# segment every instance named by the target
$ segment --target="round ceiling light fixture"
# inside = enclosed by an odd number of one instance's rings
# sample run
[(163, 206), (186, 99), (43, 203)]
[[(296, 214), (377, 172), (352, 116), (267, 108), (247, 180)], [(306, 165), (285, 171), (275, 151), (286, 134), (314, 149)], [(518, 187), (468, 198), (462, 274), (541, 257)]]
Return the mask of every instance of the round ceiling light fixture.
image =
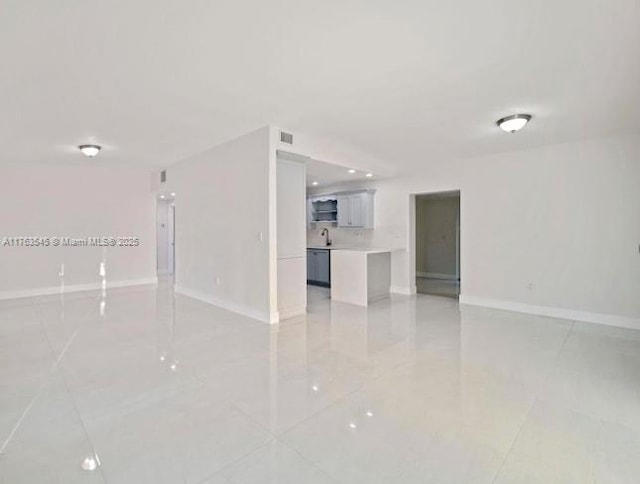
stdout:
[(78, 146), (79, 149), (85, 156), (90, 157), (95, 157), (100, 151), (102, 146), (90, 144), (84, 144), (86, 145), (82, 145)]
[(497, 126), (506, 132), (515, 133), (521, 129), (531, 120), (532, 116), (529, 114), (515, 114), (513, 115), (507, 116), (500, 119), (496, 122)]

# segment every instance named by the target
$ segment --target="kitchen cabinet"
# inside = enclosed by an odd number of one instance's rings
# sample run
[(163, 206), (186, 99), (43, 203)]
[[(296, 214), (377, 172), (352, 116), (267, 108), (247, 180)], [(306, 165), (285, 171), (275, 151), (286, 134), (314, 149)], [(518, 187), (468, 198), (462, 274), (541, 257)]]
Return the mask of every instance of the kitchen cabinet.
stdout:
[(306, 248), (305, 213), (304, 202), (306, 195), (306, 168), (304, 163), (278, 156), (276, 168), (277, 188), (276, 192), (277, 200), (277, 309), (281, 321), (304, 314), (306, 310)]
[(373, 193), (369, 191), (344, 194), (338, 194), (337, 208), (338, 210), (338, 227), (349, 228), (373, 228)]
[(326, 224), (335, 225), (342, 228), (359, 228), (370, 229), (374, 228), (374, 198), (375, 190), (367, 189), (311, 196), (307, 198), (307, 224), (310, 229), (317, 227), (326, 226)]
[(328, 195), (309, 197), (307, 200), (307, 226), (312, 227), (312, 224), (321, 223), (334, 225), (337, 221), (337, 197), (333, 194)]
[(307, 283), (309, 284), (330, 287), (330, 251), (325, 249), (307, 249)]

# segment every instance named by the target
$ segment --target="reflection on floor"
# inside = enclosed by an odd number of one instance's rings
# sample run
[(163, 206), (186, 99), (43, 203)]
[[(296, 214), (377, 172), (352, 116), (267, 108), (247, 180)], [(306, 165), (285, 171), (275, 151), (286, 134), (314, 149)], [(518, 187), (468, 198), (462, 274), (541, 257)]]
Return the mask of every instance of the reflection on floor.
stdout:
[[(70, 482), (151, 483), (459, 483), (524, 482), (533, 483), (640, 482), (640, 332), (506, 312), (458, 306), (456, 300), (429, 296), (395, 296), (364, 308), (332, 302), (325, 291), (310, 289), (309, 316), (273, 327), (173, 293), (168, 285), (110, 290), (106, 294), (80, 293), (0, 302), (0, 483)], [(94, 471), (81, 470), (84, 459), (97, 465)]]
[(437, 279), (421, 277), (416, 277), (416, 282), (417, 292), (421, 294), (425, 294), (443, 296), (455, 298), (458, 298), (460, 291), (460, 282), (456, 280)]
[(313, 306), (317, 304), (330, 299), (331, 295), (331, 290), (332, 289), (313, 285), (307, 285), (307, 301), (308, 305)]

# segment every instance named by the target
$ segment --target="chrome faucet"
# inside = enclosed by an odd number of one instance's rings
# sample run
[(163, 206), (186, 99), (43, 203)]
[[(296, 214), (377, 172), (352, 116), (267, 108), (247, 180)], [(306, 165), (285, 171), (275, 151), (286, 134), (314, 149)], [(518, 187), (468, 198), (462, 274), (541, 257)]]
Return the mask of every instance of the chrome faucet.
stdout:
[(325, 245), (327, 246), (331, 246), (332, 242), (330, 238), (329, 237), (329, 231), (327, 228), (323, 228), (320, 235), (323, 236), (325, 236)]

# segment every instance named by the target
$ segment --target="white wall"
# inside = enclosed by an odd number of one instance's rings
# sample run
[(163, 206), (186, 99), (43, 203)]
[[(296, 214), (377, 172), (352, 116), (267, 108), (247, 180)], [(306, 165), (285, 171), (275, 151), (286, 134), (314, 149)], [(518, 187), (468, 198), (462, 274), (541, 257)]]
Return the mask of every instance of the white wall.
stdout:
[(275, 261), (271, 239), (270, 226), (276, 219), (269, 213), (275, 205), (269, 198), (276, 193), (271, 187), (275, 178), (275, 151), (271, 147), (272, 130), (268, 126), (199, 154), (170, 167), (167, 171), (167, 182), (163, 189), (175, 193), (176, 287), (178, 291), (267, 322), (277, 319), (273, 305), (277, 300), (271, 288)]
[[(59, 292), (62, 282), (66, 291), (99, 287), (102, 281), (99, 272), (100, 263), (105, 259), (107, 286), (156, 282), (155, 203), (148, 170), (95, 166), (80, 167), (76, 166), (18, 165), (0, 165), (0, 190), (3, 200), (3, 208), (0, 212), (0, 237), (21, 236), (66, 236), (70, 237), (133, 236), (141, 237), (140, 247), (113, 247), (105, 249), (97, 247), (0, 247), (0, 298)], [(64, 276), (59, 276), (64, 263)]]
[(623, 326), (640, 326), (640, 137), (611, 137), (603, 139), (575, 142), (535, 149), (440, 163), (425, 159), (425, 168), (420, 172), (378, 183), (376, 195), (376, 227), (370, 244), (404, 249), (393, 254), (392, 285), (397, 292), (412, 292), (415, 269), (412, 254), (414, 235), (411, 231), (411, 194), (455, 190), (461, 190), (461, 256), (462, 302), (529, 311)]

